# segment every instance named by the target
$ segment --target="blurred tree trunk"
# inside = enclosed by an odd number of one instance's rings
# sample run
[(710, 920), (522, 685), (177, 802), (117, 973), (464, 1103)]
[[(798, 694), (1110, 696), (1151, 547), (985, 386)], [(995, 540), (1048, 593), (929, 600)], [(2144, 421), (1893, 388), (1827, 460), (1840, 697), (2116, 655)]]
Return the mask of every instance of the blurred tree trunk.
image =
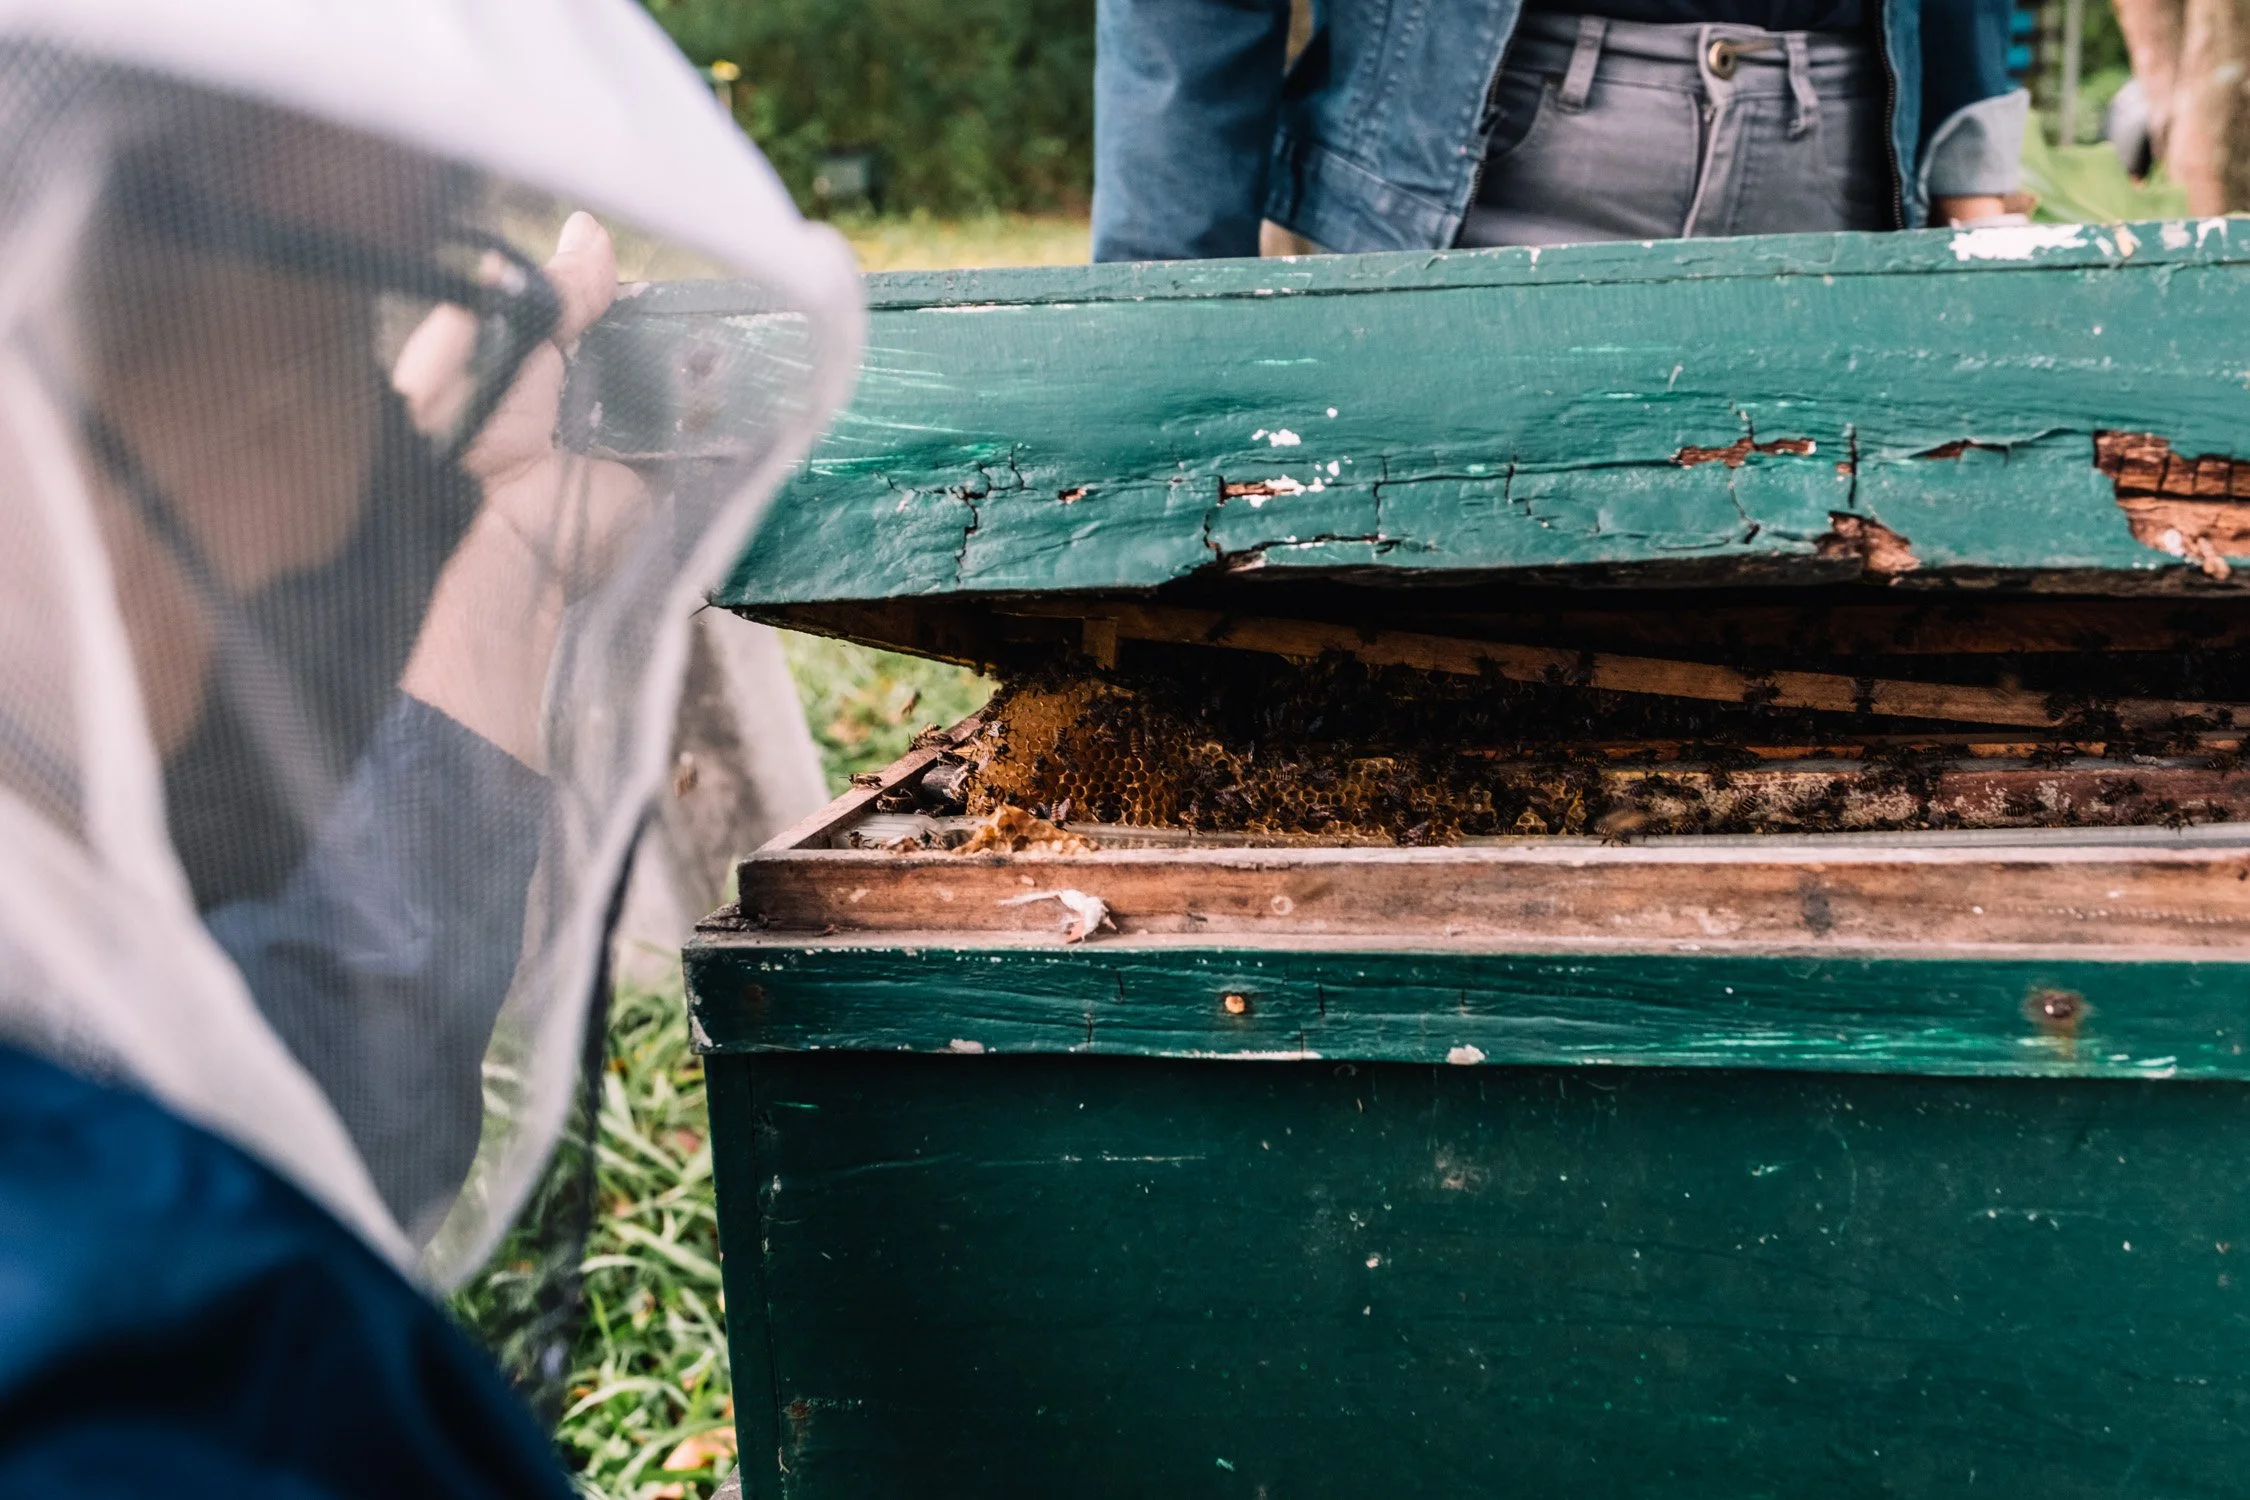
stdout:
[(615, 973), (625, 981), (652, 984), (664, 981), (695, 922), (718, 906), (736, 860), (828, 800), (822, 769), (775, 631), (709, 607), (698, 612), (691, 625), (690, 652), (675, 726), (673, 778), (639, 847), (615, 942)]
[(2184, 187), (2193, 213), (2205, 216), (2250, 209), (2250, 0), (2113, 0), (2135, 74), (2149, 98), (2152, 147), (2172, 179)]

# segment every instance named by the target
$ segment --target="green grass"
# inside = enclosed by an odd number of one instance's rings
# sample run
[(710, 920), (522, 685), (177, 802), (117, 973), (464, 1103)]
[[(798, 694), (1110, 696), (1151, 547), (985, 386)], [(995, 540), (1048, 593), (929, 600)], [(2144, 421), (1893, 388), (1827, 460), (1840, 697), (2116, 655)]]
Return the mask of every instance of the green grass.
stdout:
[[(733, 1418), (701, 1059), (689, 1047), (684, 999), (676, 981), (661, 989), (621, 989), (613, 999), (598, 1117), (595, 1208), (579, 1265), (584, 1280), (585, 1312), (562, 1382), (558, 1445), (583, 1494), (598, 1500), (704, 1500), (733, 1467)], [(454, 1298), (454, 1311), (472, 1331), (491, 1341), (541, 1288), (540, 1231), (536, 1226), (514, 1235), (482, 1278)], [(568, 1210), (548, 1216), (581, 1182), (567, 1146), (526, 1216), (528, 1222), (566, 1223)]]
[(2144, 181), (2136, 182), (2125, 171), (2113, 148), (2107, 143), (2067, 146), (2049, 146), (2043, 131), (2035, 127), (2027, 132), (2022, 160), (2024, 186), (2038, 195), (2036, 217), (2047, 222), (2086, 222), (2097, 223), (2182, 217), (2188, 213), (2185, 190), (2167, 181), (2160, 166)]
[[(689, 1045), (684, 1000), (676, 982), (665, 989), (622, 989), (613, 1000), (598, 1119), (595, 1210), (582, 1259), (587, 1311), (564, 1376), (558, 1444), (583, 1494), (593, 1500), (705, 1500), (733, 1467), (733, 1417), (702, 1067)], [(832, 786), (842, 789), (852, 772), (881, 766), (903, 754), (916, 731), (930, 723), (950, 723), (981, 706), (993, 685), (966, 670), (817, 637), (785, 634), (782, 641)], [(503, 1248), (484, 1277), (454, 1300), (457, 1316), (487, 1337), (537, 1289), (542, 1276), (534, 1230)], [(541, 1205), (567, 1200), (573, 1179), (567, 1150), (540, 1196)]]
[(588, 1318), (569, 1380), (559, 1438), (588, 1495), (704, 1497), (733, 1466), (733, 1419), (702, 1066), (688, 1044), (684, 1001), (678, 989), (621, 991), (613, 1003), (597, 1158), (598, 1207), (584, 1262)]
[(836, 227), (848, 237), (864, 271), (1063, 264), (1082, 264), (1090, 260), (1090, 225), (1085, 216), (994, 214), (957, 221), (938, 221), (925, 215), (837, 220)]
[(932, 724), (948, 726), (983, 706), (995, 684), (965, 669), (825, 638), (784, 632), (781, 641), (832, 791), (842, 792), (852, 773), (877, 769), (904, 755), (914, 735)]

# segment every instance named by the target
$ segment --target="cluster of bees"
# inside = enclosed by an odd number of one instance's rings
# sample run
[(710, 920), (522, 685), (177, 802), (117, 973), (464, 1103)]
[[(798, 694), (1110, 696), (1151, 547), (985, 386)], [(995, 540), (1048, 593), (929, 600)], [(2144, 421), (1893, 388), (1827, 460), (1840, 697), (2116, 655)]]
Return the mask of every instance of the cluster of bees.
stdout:
[(1438, 844), (1491, 836), (1581, 835), (1620, 840), (1646, 835), (2192, 823), (2250, 817), (2250, 786), (2236, 794), (2229, 756), (2205, 756), (2182, 768), (2150, 770), (2151, 757), (2050, 737), (2031, 743), (1974, 746), (1900, 733), (1897, 723), (1845, 726), (1727, 706), (1366, 667), (1345, 659), (1291, 662), (1204, 652), (1195, 671), (1055, 673), (1005, 686), (967, 744), (966, 811), (977, 816), (1016, 806), (1059, 823), (1183, 828), (1284, 842)]

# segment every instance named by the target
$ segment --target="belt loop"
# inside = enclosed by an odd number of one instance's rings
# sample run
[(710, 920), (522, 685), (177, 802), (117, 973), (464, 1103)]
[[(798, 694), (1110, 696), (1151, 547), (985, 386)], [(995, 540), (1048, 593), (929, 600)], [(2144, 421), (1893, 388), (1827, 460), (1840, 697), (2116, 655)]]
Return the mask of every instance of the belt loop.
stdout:
[(1820, 110), (1819, 100), (1812, 83), (1807, 35), (1799, 30), (1785, 34), (1788, 78), (1794, 105), (1788, 134), (1792, 139), (1799, 138), (1810, 132), (1818, 122)]
[(1558, 106), (1573, 112), (1582, 110), (1587, 102), (1609, 23), (1607, 18), (1589, 14), (1580, 15), (1578, 36), (1557, 99)]

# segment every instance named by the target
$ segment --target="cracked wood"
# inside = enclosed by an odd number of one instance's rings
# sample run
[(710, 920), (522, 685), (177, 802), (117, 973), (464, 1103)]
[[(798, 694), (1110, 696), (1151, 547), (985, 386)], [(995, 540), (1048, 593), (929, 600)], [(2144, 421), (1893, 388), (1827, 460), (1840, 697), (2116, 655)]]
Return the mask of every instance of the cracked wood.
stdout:
[[(759, 540), (718, 596), (736, 607), (946, 593), (1151, 587), (1213, 565), (1403, 575), (1605, 569), (1612, 574), (1808, 582), (1860, 577), (1874, 559), (1837, 546), (1839, 514), (1909, 540), (1913, 583), (2049, 574), (2090, 592), (2207, 584), (2208, 559), (2140, 541), (2095, 453), (2096, 433), (2159, 433), (2177, 454), (2250, 454), (2250, 419), (2230, 345), (2180, 331), (2238, 326), (2250, 313), (2250, 227), (2217, 222), (2112, 233), (2071, 230), (1995, 254), (1954, 254), (1956, 235), (1928, 233), (1215, 263), (1163, 268), (1114, 266), (873, 279), (869, 356), (856, 401), (781, 495)], [(580, 446), (652, 460), (691, 458), (717, 439), (682, 427), (669, 395), (633, 385), (634, 373), (673, 367), (683, 343), (752, 337), (762, 325), (742, 288), (680, 284), (629, 297), (585, 340), (566, 429)], [(1736, 454), (1742, 459), (1681, 464), (1682, 453)], [(746, 372), (740, 403), (761, 399)]]
[(2216, 582), (2231, 578), (2231, 558), (2250, 554), (2250, 465), (2220, 454), (2189, 457), (2176, 453), (2167, 439), (2148, 433), (2107, 432), (2096, 435), (2097, 466), (2115, 482), (2118, 507), (2125, 513), (2134, 536), (2146, 546), (2192, 563)]

